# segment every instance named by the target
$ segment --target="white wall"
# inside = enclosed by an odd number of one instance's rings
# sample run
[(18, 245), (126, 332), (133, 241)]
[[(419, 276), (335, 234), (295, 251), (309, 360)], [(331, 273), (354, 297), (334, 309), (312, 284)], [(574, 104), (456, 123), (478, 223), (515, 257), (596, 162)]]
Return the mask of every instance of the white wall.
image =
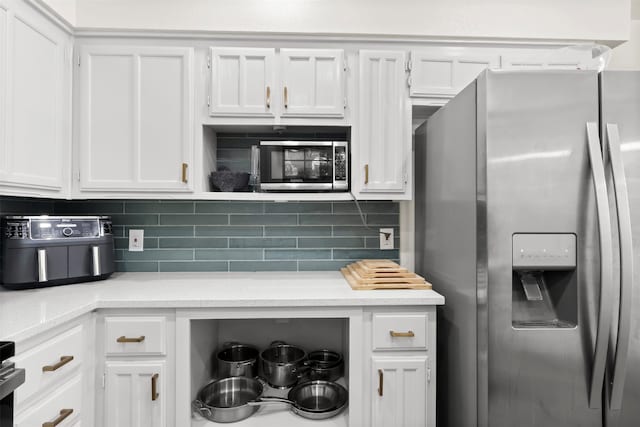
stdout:
[(611, 61), (609, 65), (609, 69), (625, 69), (640, 70), (640, 0), (632, 0), (631, 5), (631, 15), (630, 34), (629, 41), (615, 48), (612, 53)]
[(39, 0), (43, 3), (47, 5), (57, 12), (61, 17), (67, 21), (70, 25), (75, 26), (77, 23), (77, 14), (76, 16), (77, 8), (77, 4), (76, 0)]
[(347, 0), (82, 0), (77, 0), (77, 26), (125, 29), (163, 29), (180, 30), (317, 33), (407, 35), (418, 36), (584, 40), (621, 41), (628, 38), (630, 0)]
[(640, 20), (632, 20), (631, 25), (630, 40), (612, 50), (612, 56), (608, 69), (629, 70), (640, 70)]

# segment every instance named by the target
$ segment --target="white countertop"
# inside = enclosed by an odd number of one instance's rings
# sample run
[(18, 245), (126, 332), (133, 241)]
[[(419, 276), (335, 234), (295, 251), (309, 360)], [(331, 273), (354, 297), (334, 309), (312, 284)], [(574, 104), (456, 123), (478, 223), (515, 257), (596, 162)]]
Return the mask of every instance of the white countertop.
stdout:
[(339, 272), (267, 272), (245, 273), (189, 273), (115, 273), (110, 279), (103, 281), (52, 287), (33, 290), (11, 291), (0, 287), (0, 339), (18, 341), (70, 320), (95, 309), (104, 308), (191, 308), (292, 307), (329, 307), (439, 305), (444, 304), (444, 297), (434, 291), (426, 290), (391, 290), (353, 291)]

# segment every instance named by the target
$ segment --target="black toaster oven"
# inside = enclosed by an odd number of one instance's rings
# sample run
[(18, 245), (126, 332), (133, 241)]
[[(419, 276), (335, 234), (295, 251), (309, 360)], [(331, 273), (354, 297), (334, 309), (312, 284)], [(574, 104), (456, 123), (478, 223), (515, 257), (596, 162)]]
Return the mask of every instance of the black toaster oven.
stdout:
[(2, 219), (2, 286), (11, 289), (27, 289), (106, 279), (114, 272), (114, 248), (111, 219), (107, 216), (9, 216)]

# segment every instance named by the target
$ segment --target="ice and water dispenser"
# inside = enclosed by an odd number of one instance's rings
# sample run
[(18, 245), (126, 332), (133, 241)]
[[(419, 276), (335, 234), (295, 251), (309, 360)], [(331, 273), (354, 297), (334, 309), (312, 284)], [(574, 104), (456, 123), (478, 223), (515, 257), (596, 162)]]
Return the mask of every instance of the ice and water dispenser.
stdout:
[(512, 327), (517, 328), (574, 328), (577, 323), (577, 306), (578, 302), (576, 256), (576, 234), (568, 234), (522, 233), (513, 235), (512, 272)]

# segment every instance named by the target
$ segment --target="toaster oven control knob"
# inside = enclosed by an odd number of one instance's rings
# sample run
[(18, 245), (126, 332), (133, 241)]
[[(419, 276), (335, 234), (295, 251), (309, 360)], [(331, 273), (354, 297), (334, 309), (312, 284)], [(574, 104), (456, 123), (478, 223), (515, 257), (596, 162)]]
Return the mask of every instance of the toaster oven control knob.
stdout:
[(62, 230), (62, 234), (67, 237), (71, 236), (73, 234), (73, 230), (70, 228), (67, 227)]

